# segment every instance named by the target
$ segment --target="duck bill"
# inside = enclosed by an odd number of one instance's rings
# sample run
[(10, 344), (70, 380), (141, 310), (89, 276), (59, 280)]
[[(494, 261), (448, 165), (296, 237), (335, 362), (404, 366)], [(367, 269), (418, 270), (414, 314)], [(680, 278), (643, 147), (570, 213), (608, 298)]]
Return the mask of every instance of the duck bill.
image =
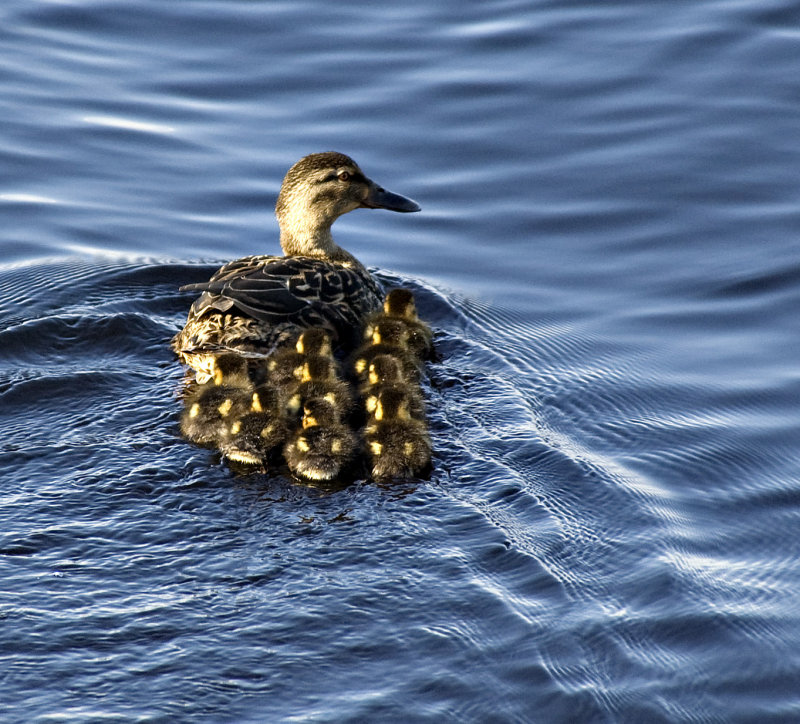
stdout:
[(415, 201), (403, 196), (384, 189), (371, 182), (368, 194), (362, 203), (362, 207), (377, 209), (384, 209), (399, 212), (415, 212), (420, 211), (420, 207)]

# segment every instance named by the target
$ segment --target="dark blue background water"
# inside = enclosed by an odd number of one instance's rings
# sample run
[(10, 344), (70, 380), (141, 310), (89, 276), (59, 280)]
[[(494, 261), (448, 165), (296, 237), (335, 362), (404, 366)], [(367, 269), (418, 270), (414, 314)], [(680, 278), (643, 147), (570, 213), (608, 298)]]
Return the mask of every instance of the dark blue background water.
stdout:
[[(800, 455), (798, 307), (800, 300), (800, 7), (787, 0), (620, 2), (522, 1), (361, 3), (115, 0), (5, 0), (0, 8), (0, 433), (0, 719), (4, 721), (792, 722), (800, 720)], [(224, 259), (279, 250), (272, 208), (284, 171), (303, 154), (330, 149), (348, 152), (381, 184), (419, 200), (424, 212), (411, 216), (358, 210), (335, 224), (337, 240), (390, 281), (412, 285), (443, 359), (429, 369), (435, 459), (432, 479), (387, 487), (358, 482), (340, 491), (304, 487), (283, 477), (237, 476), (208, 451), (189, 445), (177, 435), (181, 371), (167, 348), (193, 297), (176, 288), (205, 278)]]

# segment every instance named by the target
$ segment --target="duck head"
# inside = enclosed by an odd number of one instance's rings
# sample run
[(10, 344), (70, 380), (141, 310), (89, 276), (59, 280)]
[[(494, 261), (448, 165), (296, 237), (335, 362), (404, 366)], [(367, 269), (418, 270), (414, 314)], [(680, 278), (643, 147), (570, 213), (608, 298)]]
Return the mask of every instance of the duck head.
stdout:
[(400, 212), (417, 212), (421, 208), (412, 200), (383, 188), (367, 177), (350, 157), (336, 152), (324, 152), (304, 157), (290, 168), (283, 181), (276, 205), (276, 213), (281, 233), (281, 246), (287, 255), (313, 256), (342, 261), (354, 261), (353, 257), (334, 243), (329, 228), (339, 216), (358, 208), (385, 209)]

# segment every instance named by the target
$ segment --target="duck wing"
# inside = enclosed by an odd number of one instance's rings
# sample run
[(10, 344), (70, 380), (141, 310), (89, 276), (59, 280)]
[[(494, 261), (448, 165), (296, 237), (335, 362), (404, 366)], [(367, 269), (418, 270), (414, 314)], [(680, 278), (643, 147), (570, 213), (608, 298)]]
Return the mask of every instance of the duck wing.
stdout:
[(199, 317), (209, 312), (227, 312), (234, 308), (240, 313), (272, 326), (288, 322), (302, 327), (317, 326), (358, 326), (366, 315), (381, 307), (381, 291), (372, 276), (361, 266), (351, 266), (309, 257), (254, 256), (237, 260), (224, 265), (206, 282), (187, 285), (180, 290), (202, 291), (201, 295), (192, 306), (189, 317)]

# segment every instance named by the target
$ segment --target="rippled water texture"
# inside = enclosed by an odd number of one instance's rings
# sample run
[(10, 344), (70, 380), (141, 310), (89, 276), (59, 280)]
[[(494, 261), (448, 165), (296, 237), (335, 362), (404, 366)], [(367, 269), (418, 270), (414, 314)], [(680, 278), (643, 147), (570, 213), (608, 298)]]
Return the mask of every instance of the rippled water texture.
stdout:
[[(500, 1), (379, 4), (303, 2), (5, 1), (0, 8), (0, 168), (0, 666), (2, 721), (627, 722), (794, 722), (800, 720), (800, 540), (800, 375), (798, 371), (800, 11), (787, 0), (597, 3)], [(335, 224), (336, 238), (391, 284), (409, 285), (435, 332), (439, 360), (429, 365), (427, 389), (435, 457), (431, 478), (393, 485), (305, 486), (280, 475), (242, 475), (177, 434), (182, 372), (167, 347), (193, 299), (177, 287), (205, 279), (224, 259), (279, 250), (272, 208), (285, 169), (305, 153), (331, 149), (350, 153), (377, 182), (420, 201), (422, 214), (355, 211)]]

